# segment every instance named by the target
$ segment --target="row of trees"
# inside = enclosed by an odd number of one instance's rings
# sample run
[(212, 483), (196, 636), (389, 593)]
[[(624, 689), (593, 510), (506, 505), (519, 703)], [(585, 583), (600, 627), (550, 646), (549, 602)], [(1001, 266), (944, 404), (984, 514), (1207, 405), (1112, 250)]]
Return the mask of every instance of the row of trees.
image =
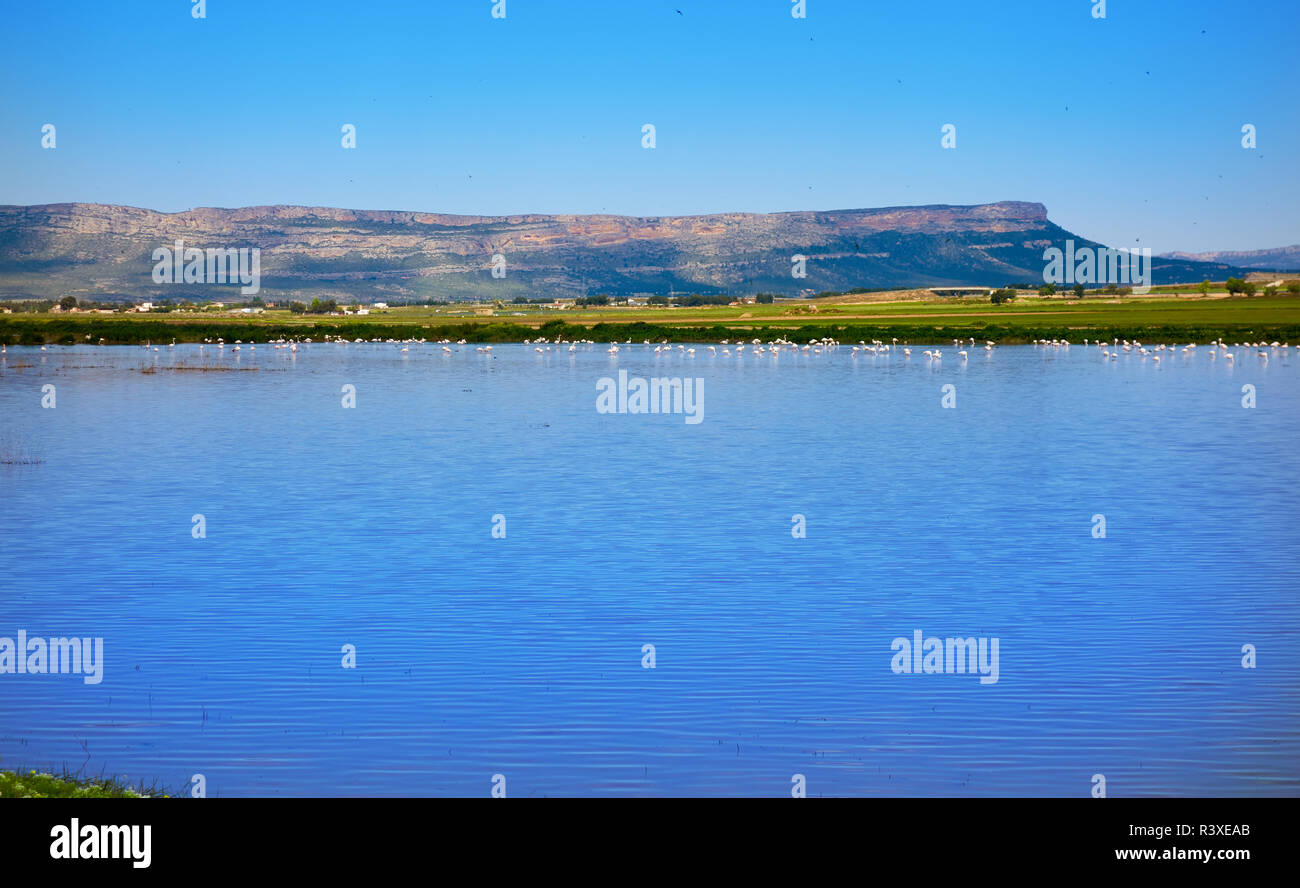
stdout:
[[(1230, 295), (1241, 295), (1252, 296), (1258, 291), (1255, 283), (1235, 278), (1229, 278), (1225, 283), (1225, 288)], [(1280, 288), (1270, 284), (1263, 287), (1263, 296), (1274, 296), (1283, 291), (1292, 296), (1300, 296), (1300, 280), (1292, 280), (1287, 282)], [(1200, 286), (1202, 293), (1209, 293), (1209, 282), (1205, 281)]]
[(309, 305), (302, 302), (296, 301), (291, 302), (289, 307), (291, 312), (297, 314), (328, 314), (339, 310), (339, 307), (335, 299), (322, 300), (315, 297)]
[[(135, 301), (98, 301), (69, 295), (63, 297), (56, 302), (44, 300), (15, 303), (6, 303), (6, 306), (18, 311), (48, 311), (56, 305), (64, 311), (75, 309), (86, 311), (94, 310), (129, 311), (135, 307)], [(151, 302), (151, 313), (165, 313), (173, 311), (199, 311), (216, 310), (214, 303), (161, 298)], [(245, 302), (223, 302), (222, 307), (229, 309), (237, 309), (247, 307), (262, 308), (265, 304), (259, 296)]]
[(1253, 282), (1249, 282), (1238, 278), (1228, 278), (1225, 284), (1225, 288), (1230, 295), (1240, 295), (1253, 296), (1256, 291), (1256, 286)]

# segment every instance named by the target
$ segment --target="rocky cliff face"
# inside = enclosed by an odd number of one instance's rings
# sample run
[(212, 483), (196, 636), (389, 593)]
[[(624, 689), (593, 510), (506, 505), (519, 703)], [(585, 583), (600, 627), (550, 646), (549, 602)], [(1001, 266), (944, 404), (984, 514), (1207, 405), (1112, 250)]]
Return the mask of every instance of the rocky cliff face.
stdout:
[[(742, 213), (671, 217), (559, 215), (474, 216), (291, 206), (199, 208), (171, 214), (123, 206), (76, 204), (0, 207), (0, 296), (86, 295), (95, 298), (233, 298), (230, 288), (200, 285), (157, 285), (152, 280), (152, 250), (179, 241), (197, 248), (261, 248), (262, 287), (273, 295), (290, 290), (355, 299), (493, 298), (647, 292), (753, 293), (763, 291), (788, 295), (863, 287), (986, 285), (1041, 281), (1044, 247), (1073, 238), (1078, 246), (1093, 245), (1048, 221), (1045, 206), (1035, 203), (1005, 202), (975, 206), (930, 206), (760, 214)], [(1189, 261), (1173, 260), (1156, 266), (1157, 279), (1188, 273)], [(806, 278), (792, 275), (795, 255), (806, 256)], [(495, 255), (504, 256), (505, 277), (492, 277)]]

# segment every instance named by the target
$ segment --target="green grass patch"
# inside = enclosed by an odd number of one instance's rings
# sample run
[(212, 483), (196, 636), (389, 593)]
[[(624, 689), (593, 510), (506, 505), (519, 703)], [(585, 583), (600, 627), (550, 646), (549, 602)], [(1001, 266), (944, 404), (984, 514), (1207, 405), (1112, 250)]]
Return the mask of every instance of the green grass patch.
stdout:
[(216, 316), (207, 313), (127, 314), (0, 314), (0, 341), (9, 344), (120, 344), (192, 342), (222, 338), (227, 342), (336, 337), (371, 339), (464, 339), (474, 342), (514, 342), (543, 335), (549, 338), (689, 342), (782, 337), (799, 343), (827, 336), (850, 342), (896, 338), (916, 344), (971, 337), (1012, 345), (1039, 339), (1125, 339), (1155, 342), (1203, 342), (1213, 338), (1300, 341), (1300, 298), (1140, 298), (1067, 300), (1024, 297), (1002, 306), (974, 300), (874, 303), (791, 303), (670, 309), (634, 307), (512, 313), (499, 308), (494, 316), (467, 317), (463, 310), (440, 307), (393, 308), (366, 316), (291, 315), (288, 311), (269, 311), (262, 315)]
[(88, 777), (65, 772), (59, 775), (32, 770), (24, 771), (0, 770), (0, 798), (166, 798), (171, 796), (157, 787), (132, 787), (115, 778), (97, 777)]

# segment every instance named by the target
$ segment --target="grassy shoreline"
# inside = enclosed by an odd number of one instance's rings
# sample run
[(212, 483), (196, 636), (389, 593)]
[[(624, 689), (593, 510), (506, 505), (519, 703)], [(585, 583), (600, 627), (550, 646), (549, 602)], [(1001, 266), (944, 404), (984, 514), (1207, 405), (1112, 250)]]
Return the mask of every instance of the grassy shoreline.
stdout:
[(132, 787), (117, 778), (90, 777), (65, 771), (59, 775), (33, 770), (23, 771), (0, 769), (0, 798), (168, 798), (172, 796), (156, 787)]
[(1015, 304), (906, 302), (859, 304), (816, 304), (800, 310), (754, 306), (648, 311), (633, 309), (535, 313), (527, 317), (451, 317), (431, 310), (399, 309), (368, 316), (305, 316), (273, 311), (257, 316), (192, 313), (146, 314), (0, 314), (0, 343), (16, 345), (198, 342), (223, 338), (228, 342), (339, 337), (369, 339), (445, 339), (487, 343), (517, 342), (542, 336), (555, 340), (707, 342), (781, 338), (801, 343), (829, 336), (844, 342), (897, 339), (911, 343), (944, 343), (958, 337), (1016, 345), (1039, 339), (1126, 339), (1153, 342), (1202, 342), (1221, 337), (1227, 340), (1300, 340), (1300, 298), (1175, 299), (1098, 301), (1022, 300)]

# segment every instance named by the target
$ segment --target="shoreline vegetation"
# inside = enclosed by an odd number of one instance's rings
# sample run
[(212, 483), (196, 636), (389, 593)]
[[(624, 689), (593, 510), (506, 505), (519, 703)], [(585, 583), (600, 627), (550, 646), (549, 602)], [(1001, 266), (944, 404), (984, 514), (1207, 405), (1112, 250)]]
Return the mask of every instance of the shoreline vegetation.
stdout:
[(173, 796), (156, 786), (130, 786), (118, 778), (94, 777), (66, 771), (60, 774), (30, 770), (25, 771), (0, 769), (0, 799), (7, 798), (169, 798)]
[(512, 306), (397, 306), (362, 315), (305, 315), (284, 310), (264, 310), (255, 314), (200, 311), (140, 312), (53, 312), (0, 314), (0, 343), (7, 345), (130, 344), (215, 341), (322, 340), (329, 338), (457, 340), (480, 343), (520, 342), (537, 338), (615, 342), (715, 342), (723, 339), (782, 338), (798, 344), (829, 337), (845, 342), (899, 339), (916, 345), (972, 338), (1004, 344), (1024, 344), (1039, 340), (1123, 339), (1154, 342), (1202, 342), (1222, 337), (1226, 340), (1300, 340), (1300, 297), (1151, 297), (1072, 299), (1024, 297), (997, 306), (984, 300), (838, 302), (834, 301), (669, 308), (613, 307), (511, 311)]

